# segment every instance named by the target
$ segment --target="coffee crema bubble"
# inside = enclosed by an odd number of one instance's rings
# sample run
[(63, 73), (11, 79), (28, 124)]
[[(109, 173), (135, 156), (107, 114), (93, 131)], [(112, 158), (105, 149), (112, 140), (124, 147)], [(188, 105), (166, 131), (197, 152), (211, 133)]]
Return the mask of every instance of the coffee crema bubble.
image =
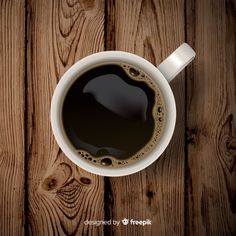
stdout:
[(62, 119), (65, 132), (68, 138), (77, 151), (79, 155), (87, 161), (96, 165), (108, 167), (118, 167), (128, 165), (138, 161), (151, 151), (160, 139), (165, 123), (165, 106), (159, 87), (143, 71), (129, 64), (115, 63), (103, 64), (91, 69), (79, 76), (69, 89), (65, 98), (62, 111)]

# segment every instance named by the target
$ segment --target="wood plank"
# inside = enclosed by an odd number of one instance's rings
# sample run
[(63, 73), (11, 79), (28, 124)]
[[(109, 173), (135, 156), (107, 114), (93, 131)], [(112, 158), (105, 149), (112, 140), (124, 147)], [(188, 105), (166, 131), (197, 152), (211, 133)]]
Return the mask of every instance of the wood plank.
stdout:
[(187, 5), (187, 36), (194, 46), (197, 56), (194, 63), (194, 67), (188, 70), (188, 97), (187, 101), (188, 111), (187, 116), (188, 138), (188, 210), (187, 235), (236, 235), (236, 229), (236, 144), (236, 78), (235, 74), (236, 68), (236, 1), (229, 1), (200, 0), (196, 1), (189, 1)]
[(104, 46), (104, 5), (103, 1), (50, 1), (46, 0), (40, 1), (35, 1), (31, 0), (28, 7), (29, 11), (28, 23), (29, 21), (28, 36), (28, 89), (27, 88), (29, 98), (28, 105), (28, 157), (29, 212), (28, 216), (29, 226), (29, 233), (33, 235), (103, 235), (103, 227), (91, 226), (84, 225), (84, 220), (103, 219), (103, 178), (89, 173), (77, 167), (71, 162), (65, 156), (60, 150), (52, 134), (49, 117), (50, 109), (50, 103), (54, 88), (62, 75), (75, 61), (91, 53), (103, 50)]
[[(138, 226), (130, 225), (118, 227), (109, 227), (105, 228), (105, 235), (183, 235), (184, 231), (184, 139), (185, 113), (185, 89), (184, 72), (171, 83), (176, 99), (178, 117), (175, 132), (172, 140), (169, 146), (161, 158), (152, 165), (141, 172), (126, 177), (114, 178), (105, 178), (106, 194), (105, 192), (106, 206), (106, 219), (112, 218), (120, 220), (124, 218), (139, 220), (143, 220), (148, 219), (152, 220), (152, 226)], [(107, 49), (128, 51), (144, 57), (155, 65), (157, 65), (183, 42), (185, 37), (184, 24), (184, 0), (174, 1), (151, 1), (147, 0), (141, 1), (137, 0), (127, 1), (121, 0), (119, 1), (109, 0), (107, 6), (107, 26), (106, 33)]]
[(0, 235), (24, 235), (24, 147), (24, 80), (25, 54), (24, 50), (25, 28), (25, 18), (24, 1), (20, 0), (16, 2), (12, 1), (1, 1), (0, 6), (0, 81), (0, 109), (1, 107), (0, 119), (0, 204), (1, 215), (0, 219)]

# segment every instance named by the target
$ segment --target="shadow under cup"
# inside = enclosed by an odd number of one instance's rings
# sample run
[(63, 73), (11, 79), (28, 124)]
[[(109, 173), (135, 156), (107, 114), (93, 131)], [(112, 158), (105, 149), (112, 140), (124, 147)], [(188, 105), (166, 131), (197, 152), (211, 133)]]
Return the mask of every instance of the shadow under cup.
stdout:
[(119, 176), (131, 174), (145, 168), (157, 159), (168, 145), (174, 130), (176, 114), (174, 98), (170, 86), (164, 77), (157, 68), (143, 58), (130, 53), (115, 51), (108, 51), (91, 55), (81, 60), (74, 65), (64, 74), (55, 90), (52, 100), (51, 109), (51, 121), (53, 132), (58, 144), (66, 155), (76, 164), (86, 170), (93, 173), (105, 176)]

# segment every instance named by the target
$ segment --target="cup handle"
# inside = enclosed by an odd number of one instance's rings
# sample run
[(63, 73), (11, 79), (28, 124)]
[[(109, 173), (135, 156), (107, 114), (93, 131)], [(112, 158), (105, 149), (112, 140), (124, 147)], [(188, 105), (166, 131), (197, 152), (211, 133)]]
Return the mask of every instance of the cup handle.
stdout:
[(187, 66), (194, 58), (196, 54), (194, 50), (186, 43), (184, 43), (181, 45), (171, 54), (158, 66), (157, 67), (161, 72), (167, 80), (169, 82)]

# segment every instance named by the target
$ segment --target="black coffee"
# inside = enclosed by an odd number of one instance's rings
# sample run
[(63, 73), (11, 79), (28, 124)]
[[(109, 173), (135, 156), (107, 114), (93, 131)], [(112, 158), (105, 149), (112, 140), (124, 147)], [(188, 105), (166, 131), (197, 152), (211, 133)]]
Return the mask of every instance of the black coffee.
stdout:
[(77, 150), (81, 156), (88, 160), (100, 165), (113, 166), (128, 164), (140, 158), (150, 151), (157, 141), (163, 127), (165, 115), (164, 110), (164, 106), (159, 89), (153, 83), (148, 76), (138, 69), (130, 65), (125, 64), (111, 63), (91, 69), (80, 76), (72, 85), (68, 91), (63, 104), (62, 117), (64, 128), (69, 140)]

